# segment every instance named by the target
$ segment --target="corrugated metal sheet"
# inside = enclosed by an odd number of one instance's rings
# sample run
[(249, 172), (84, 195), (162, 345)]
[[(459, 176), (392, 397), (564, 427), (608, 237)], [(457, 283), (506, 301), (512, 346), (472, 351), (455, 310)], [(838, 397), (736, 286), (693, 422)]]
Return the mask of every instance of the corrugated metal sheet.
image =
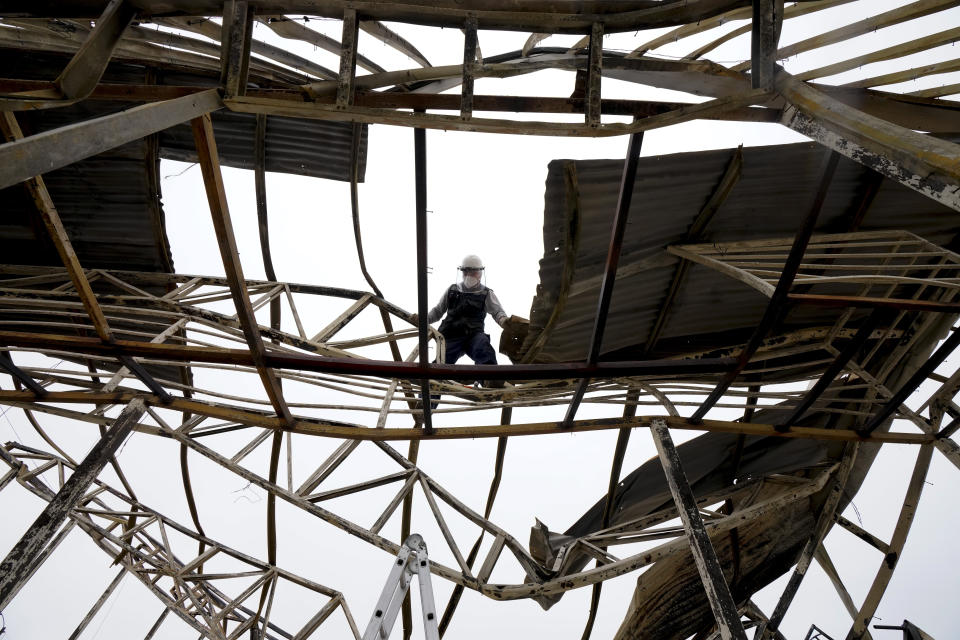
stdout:
[[(593, 324), (623, 164), (622, 160), (554, 161), (549, 165), (545, 197), (544, 256), (540, 263), (540, 285), (530, 311), (531, 326), (521, 354), (540, 340), (544, 343), (533, 362), (582, 360), (586, 354)], [(621, 260), (601, 352), (608, 357), (639, 357), (667, 294), (678, 261), (665, 251), (666, 246), (683, 242), (688, 229), (717, 186), (735, 149), (641, 158)], [(827, 151), (814, 142), (743, 149), (742, 176), (705, 231), (705, 242), (761, 239), (794, 235), (809, 209), (820, 178), (820, 167)], [(763, 314), (768, 299), (754, 290), (704, 267), (694, 265), (672, 305), (654, 355), (710, 349), (741, 341)], [(859, 230), (907, 229), (935, 243), (949, 245), (957, 232), (955, 213), (929, 199), (890, 181), (885, 181)], [(818, 233), (845, 232), (872, 176), (868, 170), (850, 160), (841, 159), (817, 225)], [(820, 321), (831, 323), (836, 312), (805, 309), (789, 316), (782, 330)], [(565, 302), (557, 312), (565, 268), (572, 277)]]
[[(83, 267), (156, 271), (174, 271), (164, 226), (158, 170), (159, 157), (196, 161), (193, 137), (188, 123), (160, 133), (155, 141), (148, 137), (44, 175), (44, 179)], [(267, 121), (266, 170), (340, 180), (349, 180), (352, 148), (352, 125), (271, 116)], [(3, 215), (0, 219), (0, 251), (7, 264), (60, 265), (60, 260), (38, 216), (35, 205), (22, 185), (0, 191)], [(251, 169), (253, 164), (256, 115), (219, 111), (212, 115), (222, 165)], [(16, 114), (26, 136), (131, 108), (133, 103), (88, 100), (68, 106)], [(217, 80), (199, 74), (173, 73), (128, 63), (111, 64), (102, 80), (109, 83), (145, 83), (148, 75), (159, 84), (201, 86), (214, 86)], [(52, 80), (61, 71), (70, 57), (44, 53), (29, 53), (0, 49), (0, 66), (20, 78)], [(360, 180), (365, 172), (367, 127), (362, 127), (360, 155)]]

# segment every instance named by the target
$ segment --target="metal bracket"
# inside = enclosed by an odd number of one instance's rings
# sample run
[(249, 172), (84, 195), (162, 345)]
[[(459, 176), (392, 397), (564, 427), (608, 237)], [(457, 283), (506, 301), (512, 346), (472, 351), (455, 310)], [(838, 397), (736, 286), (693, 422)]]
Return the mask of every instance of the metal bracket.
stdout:
[(428, 640), (439, 640), (439, 634), (426, 545), (420, 534), (411, 534), (402, 546), (363, 636), (363, 640), (380, 640), (388, 638), (414, 575), (418, 577), (421, 605), (424, 622), (424, 637)]

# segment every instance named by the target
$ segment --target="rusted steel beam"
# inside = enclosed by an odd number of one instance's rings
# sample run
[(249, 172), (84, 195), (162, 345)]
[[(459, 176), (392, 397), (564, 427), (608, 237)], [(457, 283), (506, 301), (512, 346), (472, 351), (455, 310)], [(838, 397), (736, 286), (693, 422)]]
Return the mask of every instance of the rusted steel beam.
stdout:
[(880, 309), (880, 308), (905, 311), (945, 313), (960, 313), (960, 303), (919, 300), (854, 296), (846, 296), (811, 294), (790, 293), (787, 298), (792, 302), (814, 306), (829, 307), (850, 307)]
[(222, 259), (239, 321), (249, 348), (250, 357), (260, 376), (268, 397), (278, 416), (289, 422), (292, 417), (284, 399), (277, 376), (265, 361), (265, 348), (247, 292), (227, 202), (210, 115), (206, 114), (191, 121), (194, 137), (208, 201)]
[(249, 70), (253, 23), (253, 9), (246, 0), (226, 0), (223, 6), (222, 15), (223, 15), (220, 40), (221, 44), (221, 69), (220, 82), (223, 87), (225, 97), (244, 96)]
[(342, 17), (342, 36), (341, 40), (339, 73), (337, 81), (336, 104), (338, 108), (345, 108), (352, 105), (356, 89), (355, 83), (358, 41), (358, 18), (356, 10), (352, 8), (345, 8)]
[(738, 357), (736, 366), (724, 375), (720, 382), (691, 417), (691, 422), (697, 422), (708, 412), (745, 368), (765, 337), (782, 313), (782, 307), (787, 301), (787, 296), (802, 261), (804, 252), (812, 234), (839, 160), (839, 154), (830, 151), (824, 160), (818, 189), (810, 209), (797, 233), (774, 292), (760, 321)]
[(752, 32), (751, 45), (751, 82), (754, 89), (773, 90), (777, 54), (777, 45), (783, 17), (783, 0), (753, 0)]
[(465, 119), (472, 117), (474, 98), (474, 76), (476, 67), (478, 42), (477, 21), (475, 17), (470, 17), (465, 21), (464, 30), (464, 42), (463, 67), (460, 102), (460, 116)]
[[(427, 250), (427, 186), (426, 133), (424, 129), (416, 128), (414, 132), (415, 202), (417, 277), (418, 349), (418, 360), (421, 368), (429, 368), (428, 333), (428, 317)], [(431, 400), (429, 392), (429, 378), (424, 377), (420, 379), (422, 419), (425, 432), (429, 435), (433, 433), (431, 410)], [(436, 359), (440, 359), (439, 352)]]
[(734, 638), (746, 640), (746, 636), (735, 604), (709, 536), (705, 529), (697, 503), (684, 472), (680, 458), (669, 432), (666, 422), (662, 420), (654, 420), (651, 425), (651, 432), (667, 481), (690, 545), (690, 550), (705, 588), (708, 601), (715, 618), (722, 640)]
[(54, 537), (58, 529), (70, 512), (80, 501), (99, 473), (119, 448), (144, 412), (146, 404), (140, 399), (134, 398), (124, 409), (113, 425), (88, 454), (34, 522), (0, 564), (0, 609), (5, 608), (14, 594), (29, 576), (28, 570), (34, 559)]
[[(643, 132), (631, 134), (622, 173), (616, 212), (611, 231), (603, 279), (601, 283), (593, 331), (586, 358), (588, 366), (596, 364), (598, 361), (617, 272), (627, 220), (629, 215), (636, 177), (638, 161), (643, 139)], [(590, 379), (585, 377), (579, 383), (567, 411), (564, 423), (569, 425), (574, 419)]]
[(854, 336), (823, 373), (814, 386), (807, 391), (792, 413), (779, 424), (777, 429), (781, 431), (789, 430), (789, 425), (797, 423), (840, 373), (846, 365), (860, 350), (878, 326), (890, 319), (890, 313), (886, 310), (877, 309), (863, 323)]
[(960, 330), (953, 330), (951, 334), (897, 392), (874, 415), (864, 426), (856, 431), (865, 436), (871, 434), (898, 410), (901, 405), (960, 344)]
[(837, 152), (933, 199), (960, 212), (960, 165), (956, 162), (960, 152), (960, 145), (886, 122), (847, 105), (813, 88), (780, 69), (776, 77), (776, 88), (789, 104), (783, 114), (783, 124)]
[(152, 134), (218, 109), (222, 106), (218, 91), (208, 90), (180, 98), (141, 106), (117, 113), (69, 125), (0, 145), (0, 189), (7, 187)]

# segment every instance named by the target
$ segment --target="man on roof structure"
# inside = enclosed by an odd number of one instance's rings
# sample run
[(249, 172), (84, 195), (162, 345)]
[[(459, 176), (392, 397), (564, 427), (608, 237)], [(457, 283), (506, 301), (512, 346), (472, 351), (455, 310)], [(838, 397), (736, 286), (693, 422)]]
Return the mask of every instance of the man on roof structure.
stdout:
[(484, 332), (485, 317), (488, 312), (502, 328), (509, 318), (494, 292), (483, 283), (484, 265), (479, 257), (471, 254), (464, 257), (459, 267), (460, 275), (458, 281), (447, 289), (435, 307), (429, 311), (427, 318), (429, 324), (435, 322), (445, 315), (439, 329), (446, 342), (445, 362), (452, 365), (465, 353), (478, 365), (497, 364), (496, 355), (490, 341), (490, 336)]

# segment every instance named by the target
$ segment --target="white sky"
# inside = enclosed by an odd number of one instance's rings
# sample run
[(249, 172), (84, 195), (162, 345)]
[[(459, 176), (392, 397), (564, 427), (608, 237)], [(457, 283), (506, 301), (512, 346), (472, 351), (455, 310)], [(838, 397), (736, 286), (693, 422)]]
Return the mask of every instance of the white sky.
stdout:
[[(626, 138), (585, 140), (427, 131), (430, 287), (431, 306), (454, 277), (463, 254), (478, 253), (487, 263), (487, 280), (509, 313), (527, 317), (538, 279), (546, 166), (551, 159), (622, 158)], [(605, 491), (616, 435), (611, 431), (511, 439), (493, 521), (524, 542), (535, 517), (562, 532)], [(273, 260), (279, 280), (366, 289), (355, 258), (347, 184), (268, 173), (267, 183)], [(359, 193), (366, 265), (388, 300), (412, 311), (416, 308), (412, 130), (373, 125), (370, 132), (366, 180)], [(884, 624), (898, 624), (906, 617), (940, 640), (956, 636), (952, 606), (960, 579), (944, 562), (954, 547), (956, 470), (936, 451), (909, 542), (877, 615)], [(280, 503), (279, 566), (342, 591), (362, 632), (389, 570), (390, 556)], [(4, 612), (10, 639), (67, 637), (116, 571), (84, 535), (75, 532)], [(588, 612), (589, 587), (568, 593), (547, 613), (531, 601), (499, 603), (466, 590), (447, 638), (523, 637), (579, 638)], [(209, 536), (259, 557), (265, 557), (264, 493), (192, 454), (191, 471), (204, 525)], [(178, 273), (223, 274), (198, 167), (164, 161), (161, 170), (167, 228)], [(494, 462), (494, 440), (423, 443), (419, 466), (477, 511), (482, 511)], [(188, 524), (174, 445), (138, 435), (129, 440), (119, 458), (144, 503)], [(889, 541), (913, 463), (914, 449), (891, 444), (883, 449), (847, 517)], [(646, 133), (642, 155), (799, 141), (805, 139), (777, 125), (695, 122)], [(812, 622), (837, 639), (845, 634), (850, 620), (822, 571), (814, 563), (782, 628), (788, 638), (802, 638)], [(90, 639), (143, 637), (162, 606), (129, 576), (83, 637)], [(907, 28), (884, 30), (787, 61), (788, 70), (802, 70), (959, 24), (955, 9), (916, 21)], [(246, 277), (262, 278), (252, 172), (224, 168), (231, 213)], [(882, 557), (837, 527), (825, 543), (858, 605), (863, 599)], [(0, 549), (10, 549), (44, 504), (14, 485), (0, 494)], [(476, 92), (527, 95), (569, 95), (573, 75), (545, 72), (508, 80), (477, 80)], [(782, 45), (823, 29), (826, 19), (844, 23), (903, 4), (880, 0), (856, 3), (785, 23)], [(626, 612), (637, 576), (629, 575), (606, 582), (593, 638), (611, 638)], [(433, 31), (396, 25), (434, 64), (459, 63), (462, 35), (456, 30)], [(383, 454), (364, 444), (329, 481), (332, 488), (387, 473)], [(954, 46), (830, 78), (837, 83), (957, 56)], [(387, 488), (365, 501), (332, 501), (329, 508), (368, 525), (396, 488)], [(297, 437), (295, 475), (304, 478), (337, 443), (315, 438)], [(456, 565), (418, 497), (414, 531), (424, 534), (432, 555), (450, 566)], [(92, 428), (50, 421), (52, 433), (80, 457), (96, 438)], [(683, 95), (604, 80), (604, 97), (690, 99)], [(39, 444), (20, 412), (10, 409), (0, 421), (3, 439)], [(647, 431), (634, 432), (624, 465), (624, 475), (655, 454)], [(481, 33), (480, 44), (485, 56), (520, 48), (526, 35)], [(360, 50), (390, 69), (413, 66), (363, 34)], [(302, 309), (308, 334), (317, 331), (348, 304)], [(709, 55), (718, 62), (743, 59), (750, 43), (745, 35)], [(664, 55), (682, 55), (718, 35), (711, 32), (656, 51)], [(438, 424), (488, 424), (499, 418), (488, 414), (437, 416)], [(563, 406), (516, 413), (515, 422), (561, 418)], [(155, 638), (182, 638), (194, 633), (171, 615)], [(783, 587), (785, 576), (754, 599), (769, 614)], [(953, 73), (890, 89), (904, 92), (958, 81)], [(627, 49), (657, 34), (609, 36), (607, 47)], [(453, 585), (435, 577), (436, 605), (441, 612)], [(316, 637), (345, 637), (336, 613)], [(284, 604), (308, 619), (313, 603), (290, 596)], [(300, 53), (336, 69), (336, 58), (307, 47)], [(266, 476), (266, 447), (250, 458), (249, 467)], [(452, 522), (462, 546), (469, 547), (476, 530)], [(311, 25), (339, 38), (339, 21), (312, 21)], [(577, 417), (611, 415), (610, 408), (583, 406)], [(234, 390), (232, 378), (200, 374), (200, 379)], [(568, 46), (577, 38), (554, 36), (542, 46)], [(260, 25), (255, 36), (289, 46)], [(519, 583), (522, 577), (516, 569), (493, 579)], [(394, 517), (384, 532), (396, 540), (399, 520)], [(957, 368), (956, 357), (938, 370), (947, 375)], [(421, 619), (415, 603), (415, 636), (422, 637)], [(898, 638), (897, 632), (876, 631), (875, 638)], [(487, 322), (495, 347), (500, 329)], [(249, 435), (224, 445), (233, 452)], [(674, 433), (678, 444), (696, 434)], [(284, 328), (293, 332), (291, 318), (284, 317)]]

